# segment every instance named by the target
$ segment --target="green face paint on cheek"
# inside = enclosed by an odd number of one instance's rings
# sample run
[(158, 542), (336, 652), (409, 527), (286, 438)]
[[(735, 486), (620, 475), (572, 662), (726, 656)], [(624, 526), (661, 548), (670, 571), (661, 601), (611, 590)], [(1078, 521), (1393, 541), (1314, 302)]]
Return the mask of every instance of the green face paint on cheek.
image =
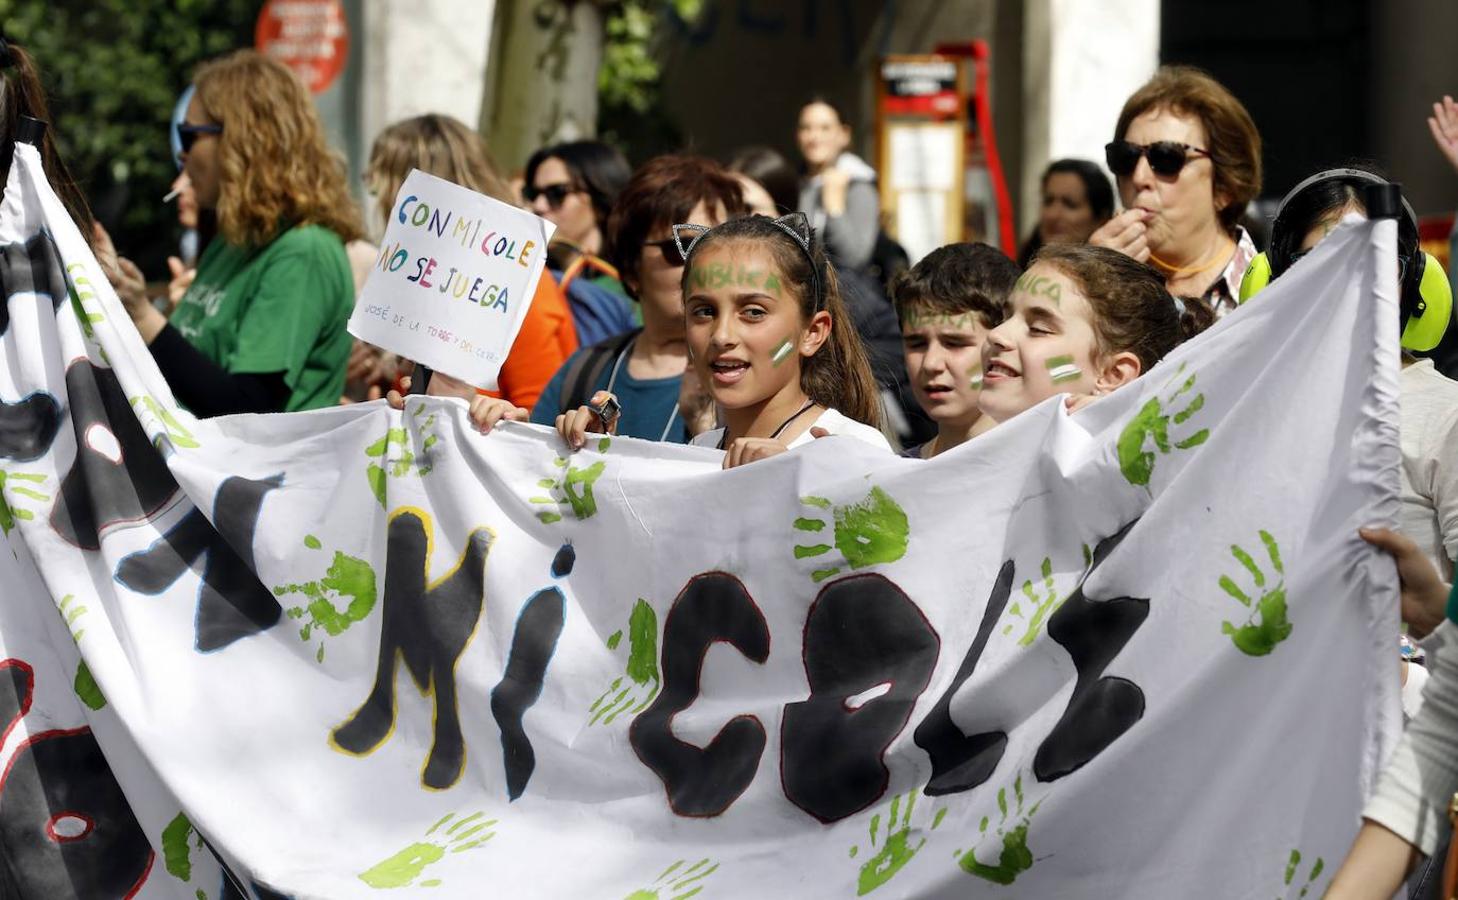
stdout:
[(1071, 354), (1046, 359), (1045, 365), (1054, 384), (1061, 384), (1078, 380), (1082, 374), (1081, 370), (1077, 367)]
[(984, 376), (981, 372), (976, 372), (971, 375), (969, 380), (971, 389), (976, 390), (982, 389)]
[(791, 356), (793, 351), (793, 342), (786, 338), (774, 351), (771, 358), (774, 365), (778, 366)]

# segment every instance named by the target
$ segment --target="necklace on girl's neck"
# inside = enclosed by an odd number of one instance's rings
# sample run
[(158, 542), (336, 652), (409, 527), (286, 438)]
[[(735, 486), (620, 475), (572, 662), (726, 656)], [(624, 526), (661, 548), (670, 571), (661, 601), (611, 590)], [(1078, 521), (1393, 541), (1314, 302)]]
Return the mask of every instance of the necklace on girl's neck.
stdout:
[[(772, 440), (778, 438), (783, 431), (796, 419), (809, 410), (816, 404), (813, 400), (807, 400), (804, 405), (786, 419), (773, 431), (769, 437)], [(728, 432), (726, 428), (719, 441), (717, 449), (724, 451)]]

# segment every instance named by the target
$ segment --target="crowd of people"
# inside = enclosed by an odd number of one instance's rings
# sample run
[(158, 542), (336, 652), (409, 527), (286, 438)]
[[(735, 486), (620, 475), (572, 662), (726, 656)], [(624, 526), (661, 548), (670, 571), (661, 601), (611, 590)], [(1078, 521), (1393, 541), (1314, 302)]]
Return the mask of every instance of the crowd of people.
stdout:
[[(767, 148), (745, 148), (726, 163), (687, 153), (656, 157), (635, 168), (613, 147), (587, 140), (542, 147), (516, 176), (500, 171), (480, 134), (448, 116), (425, 115), (392, 124), (376, 137), (364, 180), (381, 222), (408, 171), (419, 169), (550, 219), (558, 229), (523, 325), (492, 393), (351, 339), (344, 326), (375, 253), (340, 159), (327, 145), (312, 98), (290, 70), (252, 51), (238, 51), (199, 68), (176, 134), (183, 170), (174, 191), (187, 237), (159, 296), (97, 225), (91, 241), (124, 306), (178, 400), (199, 416), (296, 411), (380, 398), (398, 406), (409, 390), (463, 398), (482, 433), (506, 419), (553, 426), (570, 449), (599, 432), (720, 449), (725, 468), (747, 465), (837, 434), (915, 459), (935, 458), (1058, 394), (1071, 413), (1132, 382), (1176, 347), (1254, 298), (1326, 236), (1344, 216), (1366, 214), (1365, 188), (1388, 182), (1370, 165), (1316, 172), (1283, 199), (1263, 252), (1242, 220), (1261, 186), (1261, 137), (1242, 103), (1209, 75), (1187, 67), (1163, 67), (1127, 100), (1110, 134), (1103, 168), (1088, 160), (1058, 160), (1043, 173), (1039, 222), (1021, 249), (962, 243), (940, 247), (911, 267), (882, 228), (875, 170), (852, 153), (849, 119), (819, 96), (802, 106), (796, 130), (800, 166)], [(1395, 557), (1402, 584), (1404, 710), (1412, 722), (1369, 807), (1358, 841), (1328, 890), (1332, 898), (1387, 897), (1448, 842), (1444, 813), (1458, 786), (1458, 594), (1450, 594), (1458, 545), (1458, 338), (1445, 273), (1419, 246), (1416, 216), (1405, 206), (1398, 223), (1402, 286), (1401, 529), (1362, 534)], [(3, 126), (13, 140), (18, 115), (45, 116), (35, 65), (22, 48), (4, 43)], [(42, 146), (47, 172), (77, 223), (93, 228), (85, 201), (47, 137)], [(1436, 144), (1458, 172), (1458, 103), (1444, 97), (1428, 121)]]

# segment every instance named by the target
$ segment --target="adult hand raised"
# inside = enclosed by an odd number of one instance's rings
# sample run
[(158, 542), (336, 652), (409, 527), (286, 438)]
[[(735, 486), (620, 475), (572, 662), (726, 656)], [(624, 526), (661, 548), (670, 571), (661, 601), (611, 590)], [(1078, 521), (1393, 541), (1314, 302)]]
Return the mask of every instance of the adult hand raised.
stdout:
[(1441, 101), (1433, 104), (1434, 115), (1427, 119), (1435, 143), (1454, 168), (1458, 171), (1458, 103), (1450, 96), (1445, 95)]
[(1091, 245), (1103, 247), (1121, 252), (1141, 262), (1147, 262), (1151, 256), (1147, 243), (1145, 212), (1138, 209), (1127, 209), (1112, 218), (1092, 234), (1088, 240)]

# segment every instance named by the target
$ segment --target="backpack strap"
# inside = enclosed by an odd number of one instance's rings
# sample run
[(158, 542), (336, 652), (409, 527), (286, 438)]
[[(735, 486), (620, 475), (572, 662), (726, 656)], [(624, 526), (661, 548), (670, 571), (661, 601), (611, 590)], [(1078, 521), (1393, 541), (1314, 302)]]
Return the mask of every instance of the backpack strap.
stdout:
[(591, 346), (569, 365), (563, 379), (564, 390), (559, 413), (565, 413), (584, 405), (589, 398), (591, 389), (599, 380), (606, 369), (617, 357), (641, 332), (641, 328), (625, 332)]

